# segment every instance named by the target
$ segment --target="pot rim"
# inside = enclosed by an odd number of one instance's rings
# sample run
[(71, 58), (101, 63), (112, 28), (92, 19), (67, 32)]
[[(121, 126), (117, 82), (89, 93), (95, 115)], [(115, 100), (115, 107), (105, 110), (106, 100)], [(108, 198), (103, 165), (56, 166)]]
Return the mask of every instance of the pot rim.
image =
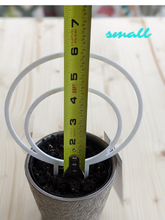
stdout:
[[(25, 171), (25, 173), (27, 178), (29, 182), (39, 193), (43, 194), (48, 197), (54, 199), (62, 201), (71, 202), (79, 201), (87, 199), (92, 198), (99, 194), (103, 191), (110, 185), (112, 185), (113, 182), (116, 174), (117, 164), (117, 159), (115, 154), (112, 158), (111, 156), (112, 164), (112, 170), (111, 175), (108, 181), (98, 190), (92, 193), (85, 196), (71, 198), (65, 197), (56, 196), (49, 193), (43, 190), (35, 183), (30, 174), (29, 168), (28, 164), (29, 165), (30, 158), (32, 157), (31, 155), (27, 154), (25, 161), (25, 167), (24, 165)], [(105, 145), (106, 143), (105, 141), (95, 135), (91, 134), (92, 133), (87, 132), (87, 134), (95, 138), (101, 142)], [(40, 143), (42, 139), (53, 134), (58, 134), (64, 132), (62, 131), (58, 131), (60, 132), (55, 132), (51, 134), (47, 135), (38, 141), (37, 142), (36, 144)]]

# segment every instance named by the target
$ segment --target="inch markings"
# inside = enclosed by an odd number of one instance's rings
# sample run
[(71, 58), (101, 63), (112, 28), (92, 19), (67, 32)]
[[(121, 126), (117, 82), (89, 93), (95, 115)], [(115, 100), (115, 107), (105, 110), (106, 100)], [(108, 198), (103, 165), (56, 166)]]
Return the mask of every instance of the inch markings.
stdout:
[(79, 166), (84, 173), (85, 163), (86, 136), (86, 129), (87, 107), (88, 83), (89, 61), (90, 38), (91, 16), (91, 6), (64, 6), (64, 173), (69, 166), (69, 160), (70, 156), (77, 156), (79, 159)]

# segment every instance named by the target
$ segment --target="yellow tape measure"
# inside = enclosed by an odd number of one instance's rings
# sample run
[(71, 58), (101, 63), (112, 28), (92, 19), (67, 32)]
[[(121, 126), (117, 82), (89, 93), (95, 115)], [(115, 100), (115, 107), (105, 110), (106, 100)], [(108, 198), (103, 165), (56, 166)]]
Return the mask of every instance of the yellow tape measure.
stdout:
[(89, 62), (90, 37), (91, 17), (91, 6), (64, 6), (64, 172), (70, 168), (69, 172), (77, 174), (79, 167), (84, 173), (85, 163), (86, 137), (86, 129), (87, 107), (88, 82)]

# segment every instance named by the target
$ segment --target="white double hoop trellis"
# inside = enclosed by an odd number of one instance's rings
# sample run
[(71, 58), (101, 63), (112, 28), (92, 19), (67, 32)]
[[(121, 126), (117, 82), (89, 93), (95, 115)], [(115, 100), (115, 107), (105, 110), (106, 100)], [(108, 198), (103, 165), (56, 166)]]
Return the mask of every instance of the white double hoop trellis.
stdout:
[[(58, 174), (58, 166), (63, 166), (64, 160), (53, 157), (41, 151), (31, 138), (28, 128), (30, 117), (33, 111), (38, 104), (47, 97), (64, 90), (64, 87), (60, 87), (50, 90), (46, 92), (36, 99), (29, 109), (26, 116), (25, 123), (25, 133), (28, 141), (32, 148), (32, 149), (28, 148), (20, 139), (15, 132), (11, 123), (9, 112), (10, 102), (13, 93), (17, 85), (26, 74), (36, 67), (48, 61), (59, 58), (63, 57), (65, 53), (57, 53), (42, 58), (36, 61), (23, 70), (18, 76), (13, 83), (8, 92), (5, 105), (5, 116), (7, 125), (10, 132), (14, 139), (21, 147), (23, 149), (32, 156), (36, 158), (46, 162), (54, 165), (54, 174)], [(120, 113), (117, 107), (113, 101), (105, 94), (93, 88), (88, 88), (88, 91), (93, 93), (101, 97), (105, 100), (111, 105), (115, 112), (117, 117), (118, 125), (116, 134), (114, 138), (106, 149), (100, 153), (96, 155), (85, 160), (85, 175), (88, 176), (89, 172), (89, 165), (97, 163), (103, 161), (115, 155), (121, 150), (131, 141), (138, 129), (141, 121), (142, 115), (142, 100), (140, 92), (138, 87), (133, 79), (126, 70), (125, 70), (119, 65), (113, 61), (109, 59), (99, 55), (91, 53), (90, 57), (104, 62), (112, 66), (120, 71), (129, 80), (133, 87), (137, 96), (138, 104), (138, 113), (136, 121), (134, 126), (131, 132), (122, 144), (120, 144), (116, 149), (115, 146), (119, 138), (121, 133), (122, 127), (122, 121)]]

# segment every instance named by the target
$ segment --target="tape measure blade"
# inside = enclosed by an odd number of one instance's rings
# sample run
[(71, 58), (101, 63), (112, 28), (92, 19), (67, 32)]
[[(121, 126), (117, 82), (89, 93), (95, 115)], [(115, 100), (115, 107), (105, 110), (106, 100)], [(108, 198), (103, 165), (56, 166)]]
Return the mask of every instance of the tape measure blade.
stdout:
[(86, 129), (87, 107), (88, 82), (89, 62), (90, 35), (91, 19), (91, 6), (64, 6), (64, 171), (68, 168), (69, 164), (69, 157), (72, 155), (76, 155), (79, 159), (79, 165), (81, 170), (84, 171), (85, 163), (86, 136)]

